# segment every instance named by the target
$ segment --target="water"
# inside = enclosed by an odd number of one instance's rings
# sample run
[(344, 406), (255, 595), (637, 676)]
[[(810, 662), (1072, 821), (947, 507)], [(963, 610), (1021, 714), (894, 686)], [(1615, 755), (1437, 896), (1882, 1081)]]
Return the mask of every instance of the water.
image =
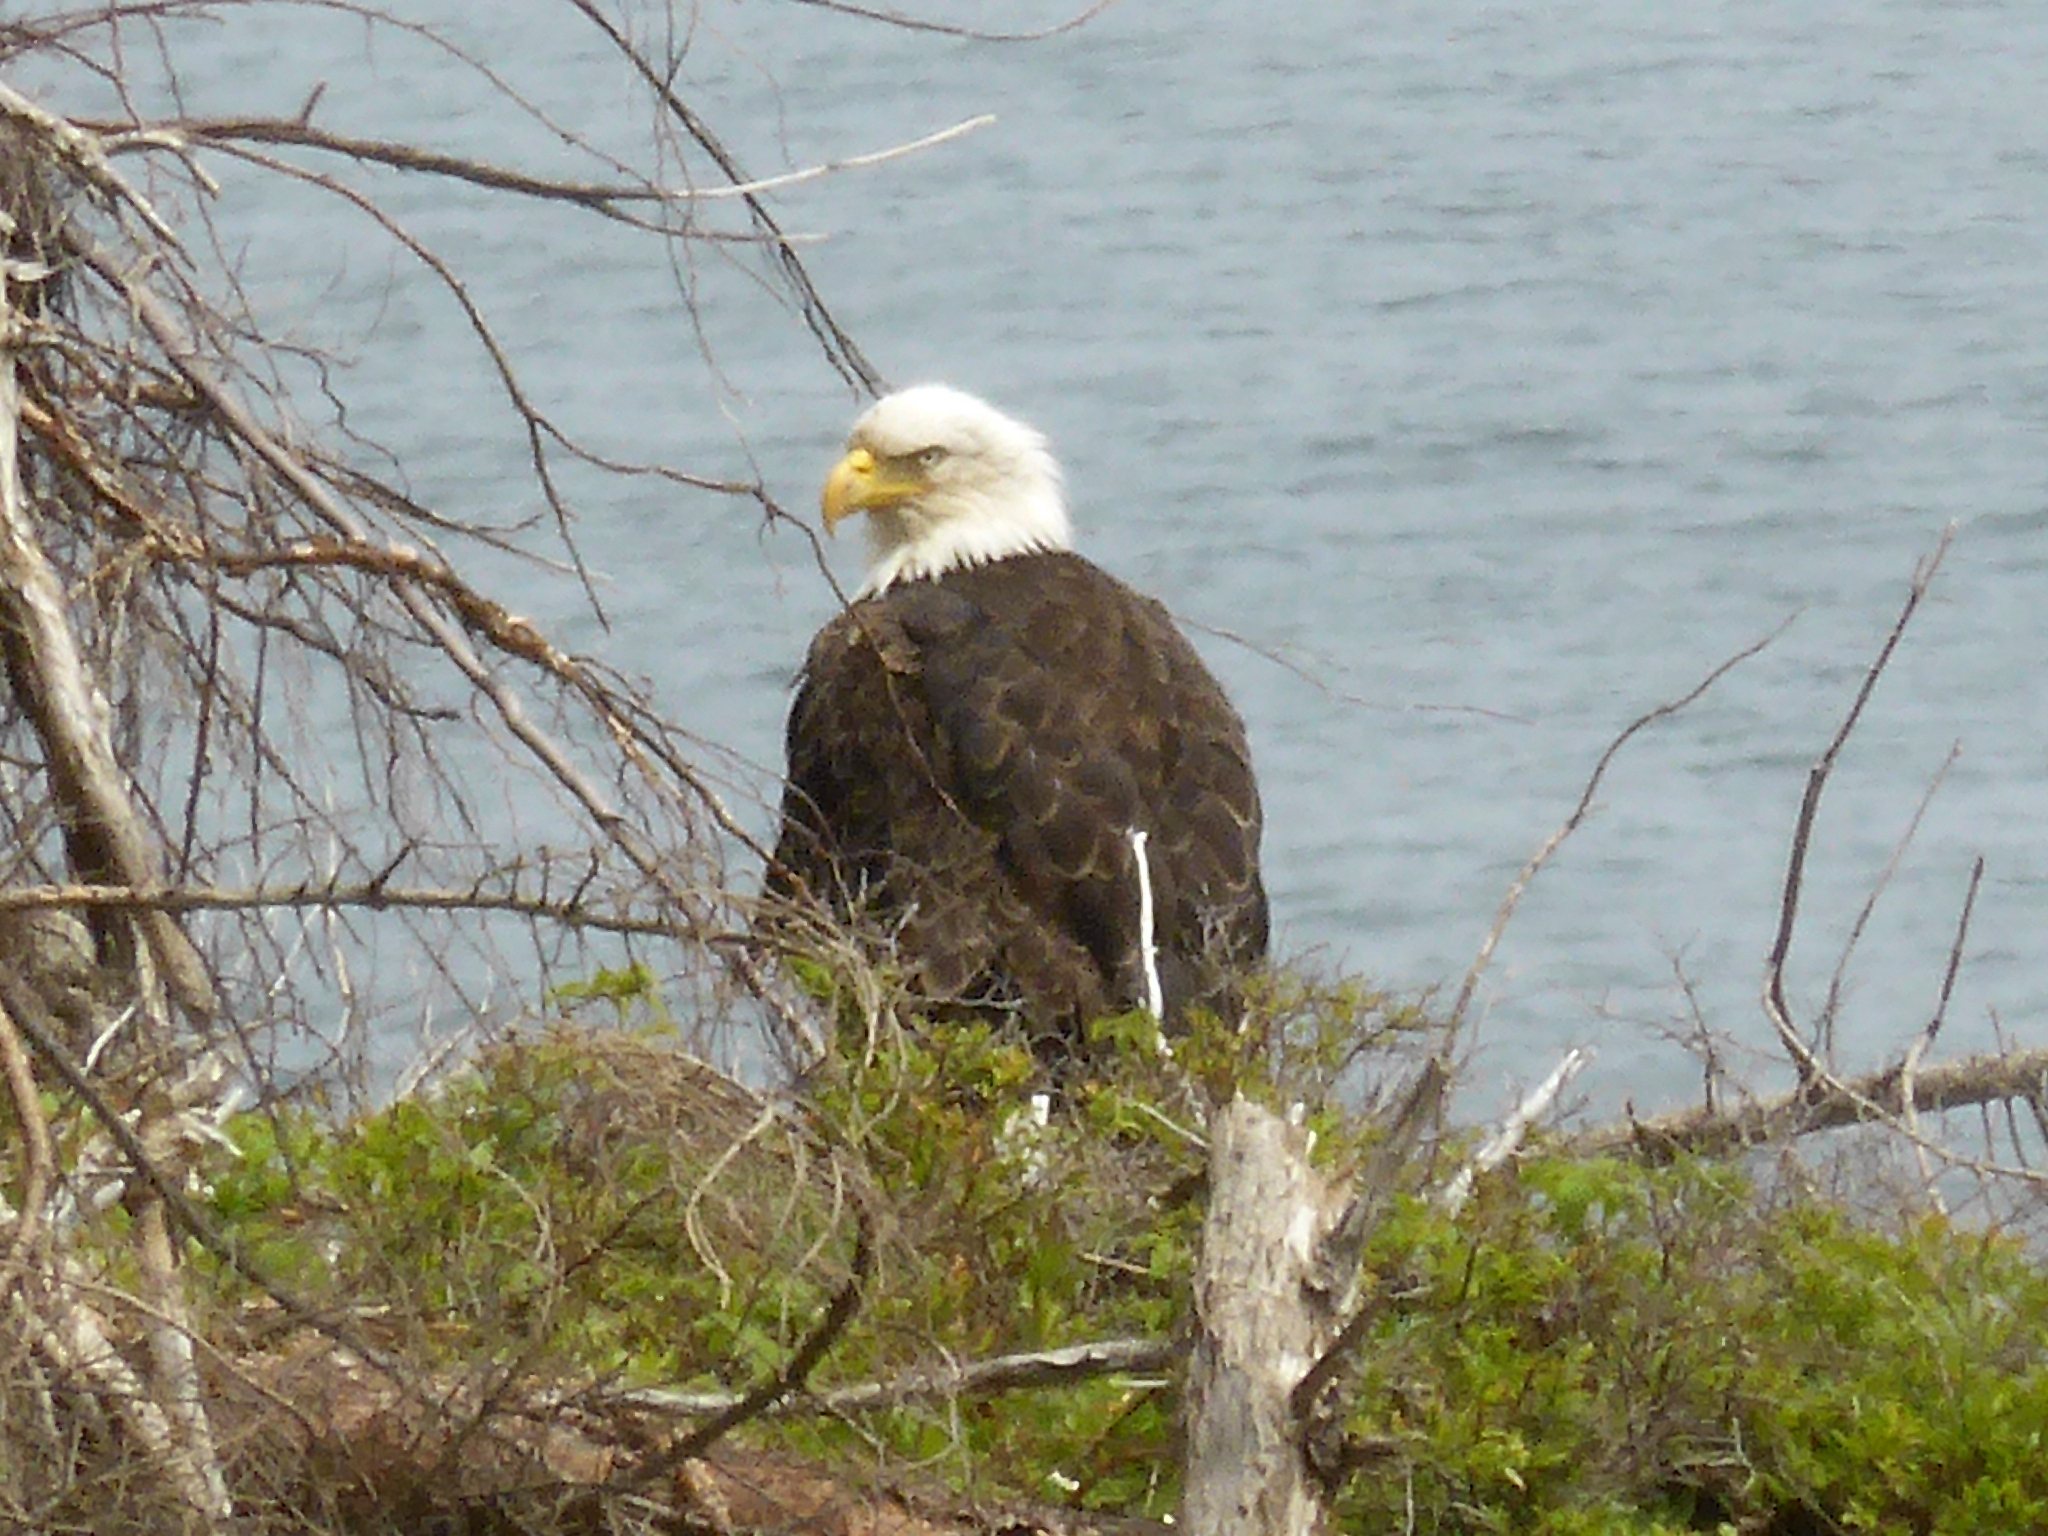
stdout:
[[(790, 188), (774, 201), (837, 316), (894, 382), (948, 378), (1045, 428), (1064, 459), (1085, 550), (1176, 609), (1242, 704), (1263, 778), (1278, 945), (1409, 989), (1456, 982), (1518, 866), (1563, 819), (1611, 738), (1792, 617), (1772, 647), (1616, 759), (1591, 822), (1557, 855), (1508, 930), (1486, 995), (1480, 1099), (1583, 1042), (1601, 1053), (1584, 1086), (1597, 1108), (1686, 1095), (1695, 1073), (1659, 1033), (1692, 1013), (1769, 1056), (1756, 994), (1801, 787), (1899, 608), (1909, 571), (1953, 520), (1956, 547), (1827, 790), (1791, 978), (1796, 1008), (1811, 1014), (1853, 919), (1954, 743), (1957, 758), (1853, 958), (1841, 1053), (1856, 1068), (1893, 1056), (1933, 1006), (1973, 856), (1988, 866), (1950, 1016), (1955, 1048), (2048, 1031), (2048, 683), (2048, 454), (2047, 16), (2017, 3), (1425, 6), (1119, 3), (1090, 25), (1033, 46), (996, 46), (881, 28), (808, 6), (752, 0), (698, 8), (683, 88), (756, 176), (880, 147), (989, 111), (998, 123), (936, 151)], [(764, 480), (784, 505), (806, 510), (856, 403), (794, 319), (716, 248), (667, 252), (593, 222), (367, 171), (358, 177), (462, 266), (539, 401), (597, 449)], [(767, 828), (790, 671), (834, 601), (803, 542), (734, 500), (570, 473), (610, 630), (561, 582), (519, 567), (510, 600), (570, 646), (652, 678), (672, 715), (742, 755), (753, 824)], [(218, 167), (229, 189), (217, 213), (274, 314), (348, 355), (355, 425), (399, 455), (418, 493), (460, 517), (531, 512), (522, 441), (446, 300), (355, 215)], [(596, 174), (433, 49), (296, 10), (279, 23), (167, 30), (194, 110), (291, 113), (322, 78), (326, 126)], [(437, 22), (567, 125), (644, 164), (649, 117), (587, 24), (559, 4), (401, 6)], [(1018, 28), (1057, 13), (975, 6)], [(852, 544), (830, 552), (842, 582), (859, 574)]]

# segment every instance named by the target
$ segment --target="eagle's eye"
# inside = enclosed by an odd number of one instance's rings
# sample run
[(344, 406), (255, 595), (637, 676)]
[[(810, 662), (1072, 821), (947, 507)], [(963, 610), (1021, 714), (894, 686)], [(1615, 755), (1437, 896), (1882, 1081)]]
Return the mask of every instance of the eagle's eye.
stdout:
[(948, 457), (948, 450), (939, 444), (922, 448), (911, 457), (919, 469), (929, 472)]

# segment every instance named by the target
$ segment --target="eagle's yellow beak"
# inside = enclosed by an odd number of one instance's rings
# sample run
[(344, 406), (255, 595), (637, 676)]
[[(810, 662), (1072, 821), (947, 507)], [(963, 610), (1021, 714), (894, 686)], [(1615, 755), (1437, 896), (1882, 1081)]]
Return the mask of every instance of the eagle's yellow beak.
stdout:
[(823, 523), (829, 535), (840, 521), (853, 514), (896, 507), (931, 488), (926, 480), (908, 472), (904, 466), (878, 460), (868, 448), (858, 446), (849, 450), (828, 475), (822, 495)]

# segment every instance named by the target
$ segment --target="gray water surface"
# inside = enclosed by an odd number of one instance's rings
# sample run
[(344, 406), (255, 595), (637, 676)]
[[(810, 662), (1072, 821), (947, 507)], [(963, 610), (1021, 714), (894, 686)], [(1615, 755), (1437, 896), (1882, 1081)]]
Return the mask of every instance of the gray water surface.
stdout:
[[(1802, 1013), (1824, 992), (1844, 934), (1953, 744), (1962, 748), (1855, 955), (1841, 1045), (1849, 1066), (1893, 1054), (1933, 1007), (1973, 856), (1988, 863), (1951, 1015), (1952, 1045), (2048, 1038), (2048, 603), (2048, 14), (2031, 5), (1712, 0), (1690, 6), (1120, 2), (1088, 25), (1035, 45), (988, 45), (891, 29), (782, 0), (703, 6), (680, 81), (755, 176), (887, 146), (989, 111), (997, 123), (939, 149), (783, 191), (774, 201), (835, 313), (893, 382), (947, 378), (1040, 425), (1062, 455), (1085, 551), (1178, 612), (1243, 706), (1263, 779), (1278, 946), (1411, 989), (1456, 982), (1517, 868), (1564, 818), (1612, 737), (1790, 618), (1790, 630), (1691, 709), (1633, 741), (1507, 933), (1487, 995), (1483, 1092), (1541, 1073), (1569, 1043), (1596, 1045), (1592, 1097), (1652, 1105), (1688, 1092), (1696, 1074), (1658, 1032), (1691, 1011), (1764, 1051), (1771, 1039), (1755, 1001), (1800, 791), (1902, 602), (1909, 572), (1953, 520), (1956, 546), (1827, 791), (1791, 980)], [(713, 248), (666, 260), (646, 243), (385, 173), (359, 177), (462, 265), (542, 403), (599, 449), (765, 479), (785, 505), (806, 509), (857, 404), (786, 309)], [(792, 668), (836, 601), (803, 543), (733, 500), (572, 473), (610, 630), (562, 583), (520, 569), (515, 603), (567, 645), (653, 679), (669, 712), (749, 761), (750, 821), (766, 829)], [(346, 209), (227, 174), (221, 221), (244, 243), (253, 291), (310, 337), (348, 352), (357, 426), (399, 455), (420, 495), (463, 517), (532, 511), (524, 452), (445, 299)], [(169, 30), (194, 111), (292, 111), (325, 78), (327, 125), (504, 159), (571, 162), (443, 55), (304, 12), (282, 27)], [(644, 160), (649, 116), (585, 22), (545, 0), (414, 6), (568, 124)], [(934, 6), (930, 14), (1019, 28), (1058, 19), (1046, 8)], [(831, 556), (849, 587), (861, 561), (851, 540)]]

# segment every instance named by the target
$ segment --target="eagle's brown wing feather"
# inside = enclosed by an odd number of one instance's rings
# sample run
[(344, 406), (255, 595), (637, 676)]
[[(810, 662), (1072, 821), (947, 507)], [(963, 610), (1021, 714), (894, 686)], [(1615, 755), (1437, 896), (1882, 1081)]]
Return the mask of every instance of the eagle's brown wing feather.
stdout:
[(1072, 554), (1022, 556), (896, 587), (841, 614), (814, 641), (788, 726), (789, 784), (769, 888), (780, 895), (804, 891), (842, 915), (862, 911), (895, 927), (897, 952), (920, 985), (940, 998), (1016, 1000), (1039, 1028), (1069, 1035), (1090, 1017), (1141, 1002), (1138, 891), (1129, 830), (1146, 829), (1168, 1014), (1208, 994), (1204, 978), (1264, 956), (1267, 916), (1257, 865), (1260, 813), (1241, 721), (1166, 612)]

